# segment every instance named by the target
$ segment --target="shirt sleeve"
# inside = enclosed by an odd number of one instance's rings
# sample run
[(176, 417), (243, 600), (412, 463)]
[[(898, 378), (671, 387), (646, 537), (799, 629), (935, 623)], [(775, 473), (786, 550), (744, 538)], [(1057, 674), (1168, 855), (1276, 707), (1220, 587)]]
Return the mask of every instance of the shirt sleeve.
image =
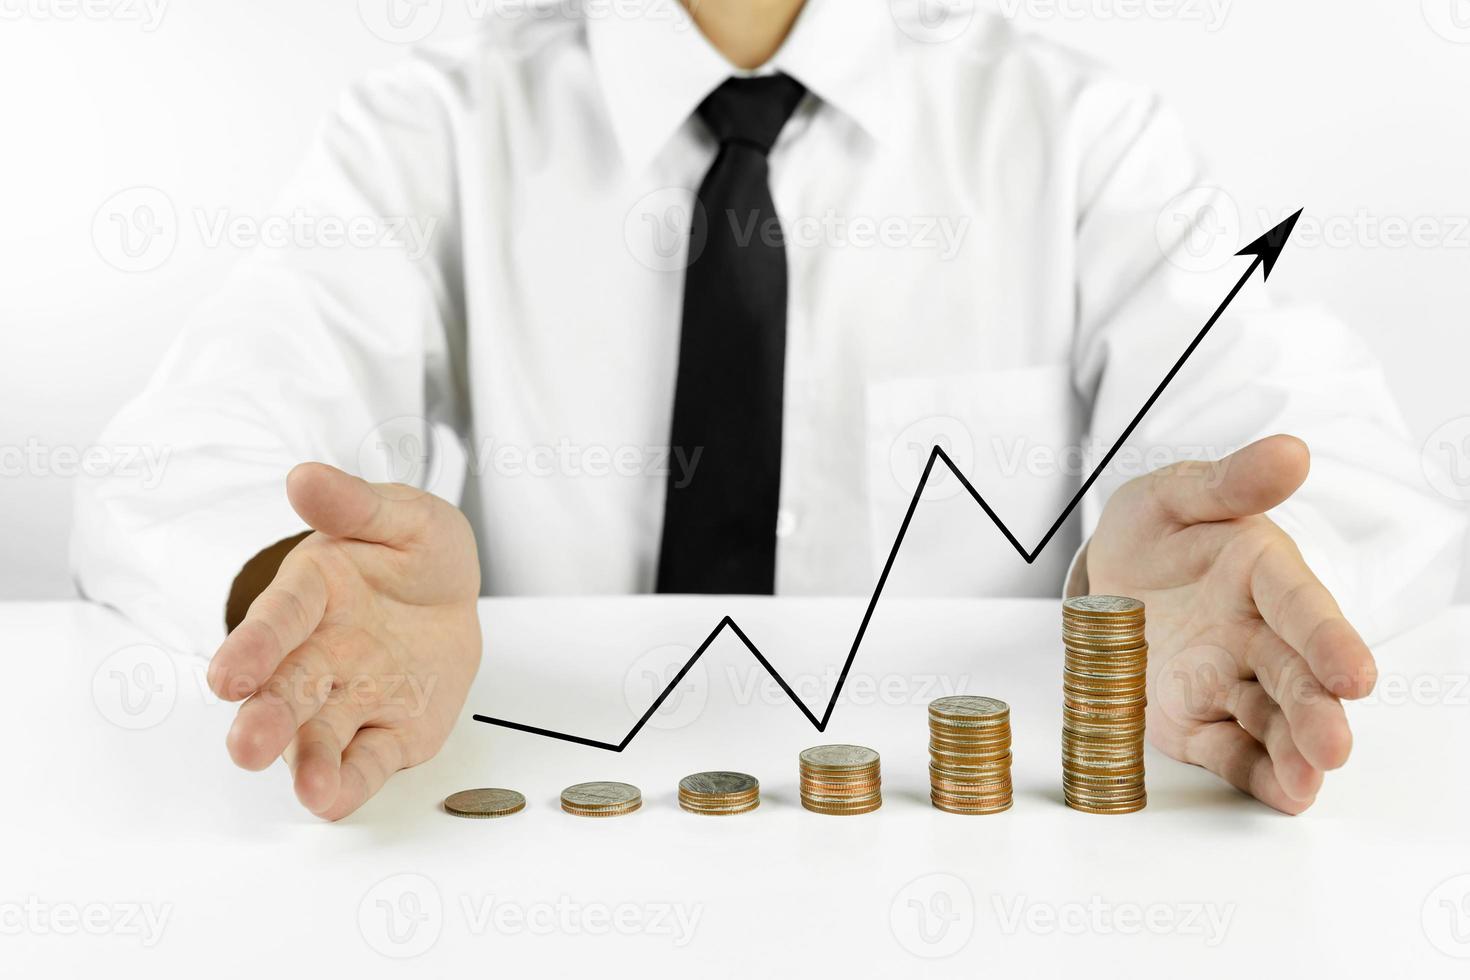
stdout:
[[(1346, 614), (1370, 641), (1386, 637), (1430, 615), (1450, 599), (1457, 580), (1465, 527), (1463, 508), (1435, 492), (1424, 478), (1420, 454), (1396, 406), (1383, 373), (1364, 344), (1324, 310), (1268, 299), (1285, 291), (1295, 247), (1289, 244), (1268, 284), (1258, 270), (1130, 439), (1083, 505), (1084, 539), (1091, 535), (1107, 497), (1124, 481), (1183, 458), (1216, 458), (1268, 434), (1287, 433), (1304, 439), (1312, 453), (1311, 474), (1300, 491), (1269, 515), (1297, 542), (1309, 565), (1339, 600)], [(1077, 334), (1073, 362), (1073, 382), (1091, 405), (1089, 455), (1093, 463), (1105, 453), (1253, 260), (1232, 256), (1253, 234), (1241, 239), (1233, 201), (1201, 173), (1176, 118), (1148, 95), (1120, 83), (1094, 86), (1078, 99), (1069, 134), (1077, 156)], [(1069, 575), (1067, 590), (1085, 589), (1085, 550)], [(1265, 222), (1262, 231), (1296, 209), (1296, 201), (1290, 204)]]
[(70, 561), (82, 595), (116, 608), (171, 647), (207, 655), (222, 641), (224, 608), (232, 581), (246, 561), (266, 546), (304, 529), (285, 498), (284, 476), (299, 461), (323, 460), (370, 479), (422, 483), (431, 429), (463, 429), (464, 383), (457, 370), (464, 333), (450, 118), (454, 89), (429, 66), (420, 62), (367, 80), (348, 93), (324, 124), (304, 164), (260, 228), (260, 243), (182, 331), (145, 389), (106, 426), (99, 442), (118, 451), (140, 447), (159, 461), (150, 481), (111, 476), (79, 482)]

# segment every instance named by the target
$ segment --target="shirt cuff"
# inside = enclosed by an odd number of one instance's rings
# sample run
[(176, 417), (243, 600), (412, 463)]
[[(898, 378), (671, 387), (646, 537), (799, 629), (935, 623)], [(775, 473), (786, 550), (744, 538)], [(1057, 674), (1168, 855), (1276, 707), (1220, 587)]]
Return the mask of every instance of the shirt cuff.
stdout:
[(208, 507), (187, 507), (172, 501), (167, 514), (144, 495), (119, 494), (115, 498), (100, 488), (86, 488), (80, 498), (73, 544), (73, 568), (82, 596), (115, 608), (164, 646), (189, 655), (211, 656), (225, 637), (225, 606), (233, 583), (246, 562), (271, 544), (302, 530), (302, 521), (290, 507), (280, 486), (267, 486), (226, 498)]

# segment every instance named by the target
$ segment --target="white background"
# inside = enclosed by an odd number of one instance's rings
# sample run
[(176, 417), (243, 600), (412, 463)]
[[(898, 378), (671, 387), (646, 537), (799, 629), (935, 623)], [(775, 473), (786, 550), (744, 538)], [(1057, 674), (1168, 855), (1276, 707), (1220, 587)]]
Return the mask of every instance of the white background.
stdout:
[[(193, 217), (262, 215), (303, 151), (320, 116), (353, 77), (404, 58), (405, 47), (379, 35), (388, 3), (418, 17), (410, 32), (445, 38), (470, 29), (492, 0), (343, 0), (328, 4), (262, 0), (236, 4), (151, 0), (0, 0), (0, 384), (0, 447), (39, 445), (53, 461), (59, 448), (85, 449), (117, 406), (140, 386), (191, 309), (239, 257), (237, 248), (205, 244)], [(1465, 312), (1470, 306), (1470, 203), (1465, 194), (1470, 137), (1465, 97), (1470, 90), (1470, 0), (993, 0), (1020, 24), (1088, 51), (1157, 88), (1189, 121), (1197, 144), (1240, 207), (1244, 241), (1300, 205), (1308, 214), (1271, 287), (1326, 306), (1350, 320), (1379, 352), (1420, 443), (1442, 425), (1470, 414), (1470, 395), (1463, 383)], [(72, 592), (66, 568), (71, 486), (47, 465), (0, 473), (0, 598), (61, 597)], [(115, 193), (141, 184), (164, 191), (180, 218), (176, 246), (166, 262), (151, 271), (128, 273), (107, 264), (94, 241), (93, 219)], [(1416, 245), (1396, 241), (1413, 221), (1428, 235)]]

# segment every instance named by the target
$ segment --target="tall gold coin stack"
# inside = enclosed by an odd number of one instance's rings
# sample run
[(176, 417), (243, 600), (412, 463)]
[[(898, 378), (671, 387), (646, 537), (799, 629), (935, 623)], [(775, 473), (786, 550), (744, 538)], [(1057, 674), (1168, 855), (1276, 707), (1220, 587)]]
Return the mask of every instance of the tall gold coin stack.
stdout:
[(957, 696), (937, 699), (929, 705), (931, 803), (937, 808), (951, 813), (970, 814), (996, 813), (1009, 809), (1013, 803), (1011, 772), (1011, 736), (1008, 705), (1001, 700), (985, 697)]
[(1064, 697), (1062, 743), (1064, 796), (1069, 807), (1089, 813), (1128, 813), (1143, 809), (1146, 803), (1143, 751), (1145, 724), (1147, 653), (1144, 604), (1133, 598), (1095, 595), (1070, 598), (1063, 602), (1064, 670)]
[(853, 815), (871, 812), (879, 808), (882, 802), (879, 753), (871, 749), (855, 745), (836, 744), (812, 747), (801, 752), (799, 758), (801, 803), (803, 807), (813, 812), (837, 815)]

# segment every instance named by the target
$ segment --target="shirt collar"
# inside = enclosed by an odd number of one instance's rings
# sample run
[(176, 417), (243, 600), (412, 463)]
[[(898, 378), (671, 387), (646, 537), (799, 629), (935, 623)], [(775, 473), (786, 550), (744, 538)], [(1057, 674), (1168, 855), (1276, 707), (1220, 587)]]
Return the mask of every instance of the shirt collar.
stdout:
[[(701, 33), (679, 0), (642, 0), (638, 4), (620, 3), (598, 5), (598, 16), (588, 16), (588, 44), (620, 148), (630, 170), (641, 170), (695, 111), (706, 96), (731, 75), (740, 74)], [(878, 140), (887, 136), (893, 119), (891, 72), (894, 39), (885, 4), (877, 0), (808, 0), (781, 48), (767, 64), (751, 74), (785, 71), (822, 100), (853, 118), (869, 135)]]

